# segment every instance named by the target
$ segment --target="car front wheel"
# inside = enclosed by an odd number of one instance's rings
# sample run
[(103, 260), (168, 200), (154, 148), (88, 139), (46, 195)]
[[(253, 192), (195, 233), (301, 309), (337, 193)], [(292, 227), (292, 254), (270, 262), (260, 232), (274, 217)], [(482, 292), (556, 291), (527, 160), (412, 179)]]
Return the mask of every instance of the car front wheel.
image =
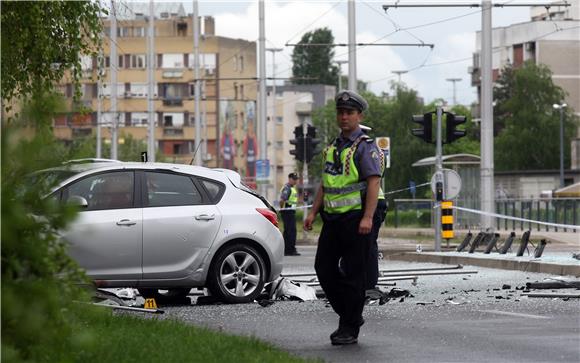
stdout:
[(262, 291), (264, 284), (266, 269), (263, 260), (254, 248), (243, 244), (235, 244), (225, 248), (217, 254), (209, 272), (208, 281), (208, 286), (211, 293), (219, 299), (228, 303), (245, 303), (253, 301)]

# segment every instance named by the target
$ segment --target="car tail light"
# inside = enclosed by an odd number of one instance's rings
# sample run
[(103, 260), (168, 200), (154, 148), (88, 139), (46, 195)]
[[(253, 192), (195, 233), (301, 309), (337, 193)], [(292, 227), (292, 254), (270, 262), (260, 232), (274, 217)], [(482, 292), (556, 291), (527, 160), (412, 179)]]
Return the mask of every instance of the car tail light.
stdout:
[(278, 223), (277, 214), (271, 211), (270, 209), (266, 208), (256, 208), (256, 210), (272, 223), (274, 225), (277, 227), (278, 227)]

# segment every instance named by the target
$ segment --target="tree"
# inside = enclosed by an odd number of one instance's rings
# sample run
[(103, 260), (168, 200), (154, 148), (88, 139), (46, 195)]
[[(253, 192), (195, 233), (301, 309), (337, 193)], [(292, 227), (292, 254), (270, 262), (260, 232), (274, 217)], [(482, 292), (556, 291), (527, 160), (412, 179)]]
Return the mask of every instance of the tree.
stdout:
[[(559, 131), (559, 112), (553, 111), (553, 104), (560, 103), (565, 97), (565, 91), (553, 83), (550, 69), (544, 65), (537, 65), (532, 62), (525, 62), (521, 67), (515, 68), (508, 66), (502, 72), (494, 90), (494, 97), (496, 101), (494, 118), (498, 133), (495, 139), (495, 147), (494, 156), (496, 170), (532, 170), (555, 169), (559, 168), (559, 150), (560, 146)], [(573, 110), (566, 108), (564, 130), (565, 165), (569, 165), (570, 151), (570, 142), (574, 135), (578, 124), (578, 118), (573, 115)]]
[[(325, 27), (325, 28), (315, 30), (312, 32), (306, 32), (298, 44), (314, 44), (311, 46), (295, 46), (292, 56), (293, 65), (292, 70), (295, 84), (317, 84), (336, 85), (338, 81), (338, 67), (332, 63), (334, 56), (334, 47), (332, 46), (334, 39), (331, 30)], [(325, 44), (323, 45), (313, 45), (315, 44)]]
[(58, 231), (66, 227), (76, 214), (70, 206), (60, 205), (45, 197), (54, 185), (29, 178), (31, 172), (59, 164), (65, 155), (63, 145), (55, 140), (50, 128), (52, 120), (58, 112), (62, 112), (62, 105), (51, 91), (69, 70), (78, 92), (78, 80), (81, 74), (80, 54), (91, 54), (96, 50), (94, 41), (100, 38), (99, 4), (92, 1), (74, 2), (70, 1), (36, 2), (2, 1), (1, 24), (4, 35), (1, 43), (1, 73), (2, 111), (8, 112), (17, 101), (25, 101), (21, 114), (12, 116), (17, 125), (33, 124), (37, 132), (28, 138), (12, 137), (15, 126), (2, 122), (1, 169), (2, 246), (1, 253), (2, 283), (1, 287), (2, 303), (2, 361), (61, 361), (46, 351), (39, 351), (38, 346), (59, 347), (65, 346), (81, 350), (88, 350), (94, 338), (88, 328), (82, 340), (74, 335), (72, 326), (79, 321), (74, 313), (81, 304), (73, 304), (74, 300), (88, 300), (76, 284), (83, 281), (83, 274), (66, 252), (66, 246), (59, 237)]
[(10, 111), (13, 99), (29, 97), (37, 93), (42, 94), (53, 89), (55, 83), (61, 80), (69, 70), (78, 96), (80, 94), (79, 81), (81, 74), (80, 54), (95, 55), (101, 38), (101, 26), (99, 15), (107, 13), (94, 1), (2, 1), (1, 26), (3, 33), (10, 35), (1, 37), (1, 84), (3, 111)]

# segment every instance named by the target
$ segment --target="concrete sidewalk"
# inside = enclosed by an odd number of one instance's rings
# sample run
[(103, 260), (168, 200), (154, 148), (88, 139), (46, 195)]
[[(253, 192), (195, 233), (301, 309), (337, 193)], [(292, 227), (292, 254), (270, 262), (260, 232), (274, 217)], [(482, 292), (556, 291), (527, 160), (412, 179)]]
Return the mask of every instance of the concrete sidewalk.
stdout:
[[(530, 240), (536, 247), (541, 239), (546, 239), (548, 243), (545, 248), (540, 258), (534, 258), (534, 247), (529, 245), (523, 256), (517, 258), (516, 254), (523, 231), (515, 231), (516, 235), (510, 251), (504, 256), (495, 251), (488, 254), (483, 253), (484, 246), (478, 247), (474, 253), (468, 253), (468, 248), (461, 252), (456, 252), (456, 247), (461, 242), (468, 231), (455, 231), (456, 238), (448, 243), (443, 239), (441, 252), (434, 252), (434, 233), (433, 229), (415, 228), (381, 228), (378, 242), (379, 248), (385, 259), (409, 261), (414, 262), (426, 262), (455, 265), (460, 264), (499, 269), (516, 270), (552, 274), (556, 275), (580, 277), (580, 260), (574, 259), (573, 254), (580, 253), (580, 232), (559, 232), (531, 231)], [(298, 240), (298, 246), (316, 244), (318, 236), (310, 232), (306, 239)], [(511, 231), (498, 231), (500, 237), (498, 241), (498, 246), (506, 239)], [(421, 252), (417, 252), (417, 245), (421, 245)], [(472, 231), (474, 238), (478, 231)]]

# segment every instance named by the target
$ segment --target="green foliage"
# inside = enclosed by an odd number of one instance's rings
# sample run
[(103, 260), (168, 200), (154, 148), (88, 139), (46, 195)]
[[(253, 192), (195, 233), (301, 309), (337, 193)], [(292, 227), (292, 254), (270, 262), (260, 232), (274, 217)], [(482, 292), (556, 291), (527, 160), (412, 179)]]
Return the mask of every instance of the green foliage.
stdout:
[[(495, 165), (497, 170), (528, 170), (557, 169), (559, 165), (559, 151), (560, 145), (559, 132), (560, 112), (553, 109), (553, 104), (561, 103), (565, 96), (565, 92), (558, 86), (553, 83), (551, 72), (547, 66), (526, 62), (520, 67), (515, 69), (509, 66), (503, 70), (494, 90), (494, 97), (496, 104), (494, 111), (495, 128), (498, 133), (495, 139)], [(570, 159), (570, 141), (574, 136), (578, 122), (578, 118), (574, 116), (572, 109), (566, 107), (564, 116), (565, 126), (564, 148), (565, 165), (569, 165)]]
[(80, 95), (78, 84), (81, 73), (80, 54), (95, 54), (100, 40), (101, 24), (99, 18), (101, 10), (98, 2), (90, 1), (2, 1), (1, 27), (8, 36), (3, 36), (1, 43), (1, 86), (3, 106), (7, 112), (14, 98), (23, 97), (53, 90), (55, 82), (61, 81), (66, 70), (70, 70), (72, 78), (76, 86), (76, 95)]
[[(292, 69), (294, 80), (293, 82), (297, 84), (317, 84), (336, 85), (338, 81), (338, 67), (332, 63), (334, 56), (334, 47), (330, 45), (322, 46), (295, 46), (292, 56), (293, 65)], [(305, 33), (298, 44), (334, 44), (334, 37), (330, 29), (326, 27)]]
[[(48, 132), (39, 132), (32, 139), (14, 142), (11, 131), (3, 127), (2, 134), (2, 218), (1, 255), (2, 287), (2, 348), (3, 360), (28, 360), (37, 344), (52, 346), (72, 338), (68, 311), (72, 300), (83, 300), (83, 295), (75, 283), (85, 282), (84, 275), (66, 253), (66, 247), (58, 237), (58, 231), (64, 228), (75, 217), (75, 211), (68, 206), (55, 203), (44, 197), (53, 186), (38, 180), (34, 182), (26, 176), (34, 171), (60, 162), (62, 146), (54, 141)], [(42, 120), (47, 115), (39, 114), (37, 119)]]

